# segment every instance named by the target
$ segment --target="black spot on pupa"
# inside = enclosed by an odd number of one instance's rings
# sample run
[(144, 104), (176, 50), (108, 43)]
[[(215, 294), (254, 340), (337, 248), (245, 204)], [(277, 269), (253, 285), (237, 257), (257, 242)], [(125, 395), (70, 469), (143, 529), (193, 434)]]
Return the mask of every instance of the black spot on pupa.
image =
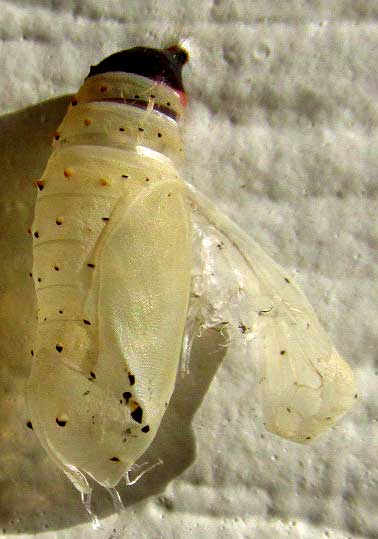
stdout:
[(135, 376), (129, 373), (128, 376), (130, 384), (130, 385), (134, 385), (135, 383)]
[(91, 263), (88, 263), (87, 266), (91, 268), (95, 268), (95, 264)]
[(26, 424), (26, 425), (29, 429), (33, 430), (33, 428), (32, 423), (29, 419)]
[(36, 180), (36, 186), (40, 192), (41, 191), (44, 189), (44, 183), (46, 183), (42, 180), (38, 180), (37, 182)]
[(58, 314), (63, 314), (63, 310), (60, 309), (58, 312), (60, 313)]
[(87, 396), (90, 392), (90, 390), (86, 390), (83, 394), (83, 396)]
[(136, 422), (141, 423), (142, 423), (142, 419), (143, 411), (141, 407), (139, 405), (131, 414), (131, 416)]
[(288, 406), (287, 411), (289, 413), (293, 412), (292, 411)]
[(244, 324), (240, 323), (239, 326), (238, 326), (241, 331), (242, 334), (245, 334), (247, 330), (247, 328)]
[(32, 277), (32, 272), (29, 272), (29, 276)]
[(34, 356), (34, 351), (32, 348), (31, 352), (31, 356)]
[(60, 269), (58, 265), (54, 265), (54, 269), (55, 271), (59, 271)]
[(358, 398), (358, 394), (357, 392), (354, 396), (354, 399), (357, 399)]
[(286, 350), (281, 350), (280, 353), (280, 355), (285, 355), (286, 354)]
[(158, 138), (161, 138), (162, 137), (162, 133), (158, 132), (157, 134)]
[(39, 282), (41, 282), (41, 278), (37, 278), (37, 282), (41, 283)]
[(120, 126), (119, 131), (124, 132), (125, 130), (122, 126), (121, 128)]
[(78, 101), (76, 97), (73, 97), (71, 100), (71, 104), (72, 106), (76, 106), (78, 103)]
[(56, 345), (56, 349), (60, 354), (63, 350), (63, 345), (59, 344)]
[(102, 217), (102, 220), (106, 222), (107, 220), (108, 222), (110, 218), (108, 217)]
[(311, 440), (311, 436), (307, 436), (306, 439), (307, 440)]
[(90, 375), (91, 379), (95, 380), (96, 378), (96, 374), (92, 371), (91, 370)]
[(63, 427), (67, 424), (67, 420), (63, 419), (59, 419), (57, 416), (56, 420), (56, 424), (57, 422), (58, 426)]
[(144, 128), (139, 127), (138, 129), (140, 132), (144, 132)]
[(83, 322), (83, 323), (87, 325), (91, 325), (91, 322), (88, 320), (84, 319)]
[(272, 307), (265, 309), (260, 310), (258, 313), (259, 316), (263, 316), (262, 315), (270, 312), (274, 309), (273, 305)]
[(125, 174), (122, 174), (121, 177), (125, 179), (129, 178), (129, 176)]
[(150, 428), (147, 424), (146, 426), (145, 426), (140, 430), (145, 433), (149, 432)]
[(286, 276), (284, 279), (286, 283), (290, 283), (290, 281)]
[(109, 459), (110, 461), (115, 462), (120, 462), (120, 459), (117, 457), (113, 457)]
[(125, 399), (126, 403), (127, 405), (129, 401), (132, 396), (132, 393), (130, 392), (124, 392), (123, 395), (124, 400)]
[(39, 237), (39, 232), (37, 231), (34, 232), (34, 237), (38, 239)]
[(141, 97), (138, 95), (134, 95), (135, 100), (136, 99), (139, 99)]

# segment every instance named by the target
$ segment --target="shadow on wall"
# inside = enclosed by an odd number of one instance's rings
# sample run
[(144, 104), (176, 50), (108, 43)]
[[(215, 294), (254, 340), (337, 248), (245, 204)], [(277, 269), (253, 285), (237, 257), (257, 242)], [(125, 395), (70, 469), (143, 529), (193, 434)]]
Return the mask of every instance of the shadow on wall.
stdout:
[[(5, 534), (20, 533), (37, 533), (42, 531), (65, 528), (88, 521), (88, 516), (81, 503), (79, 494), (66, 477), (47, 457), (34, 434), (26, 425), (29, 418), (24, 396), (25, 386), (30, 370), (36, 325), (36, 304), (33, 282), (30, 276), (32, 269), (32, 239), (28, 229), (32, 223), (36, 192), (33, 184), (42, 174), (51, 151), (52, 134), (63, 119), (70, 97), (64, 96), (0, 118), (0, 165), (2, 181), (0, 196), (0, 244), (1, 268), (0, 295), (0, 527)], [(166, 484), (185, 470), (195, 460), (195, 441), (191, 423), (225, 354), (224, 339), (217, 331), (207, 331), (194, 345), (189, 376), (179, 377), (174, 395), (156, 438), (143, 459), (154, 463), (160, 457), (165, 463), (153, 470), (132, 487), (120, 486), (120, 493), (126, 507), (163, 490)], [(112, 502), (105, 489), (96, 488), (93, 501), (99, 519), (114, 512)]]

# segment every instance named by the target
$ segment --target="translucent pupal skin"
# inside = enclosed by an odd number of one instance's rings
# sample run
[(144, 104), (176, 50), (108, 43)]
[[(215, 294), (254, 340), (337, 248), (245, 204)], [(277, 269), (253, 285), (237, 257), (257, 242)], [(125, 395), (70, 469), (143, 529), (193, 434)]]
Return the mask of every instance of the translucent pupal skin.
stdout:
[(100, 74), (87, 79), (72, 103), (56, 133), (53, 152), (40, 182), (33, 226), (34, 279), (38, 303), (38, 328), (36, 352), (28, 387), (28, 402), (34, 431), (47, 452), (83, 493), (90, 492), (85, 473), (105, 487), (113, 487), (145, 451), (154, 438), (174, 388), (188, 304), (191, 268), (191, 234), (185, 187), (177, 172), (182, 156), (182, 143), (178, 121), (184, 109), (181, 93), (137, 74), (116, 72)]
[(250, 336), (255, 346), (252, 360), (256, 363), (260, 387), (265, 427), (273, 433), (297, 443), (309, 443), (335, 423), (338, 418), (351, 408), (358, 394), (353, 373), (349, 365), (338, 353), (305, 296), (283, 269), (267, 255), (259, 245), (192, 186), (188, 186), (188, 197), (192, 210), (192, 221), (196, 246), (195, 251), (202, 251), (200, 263), (197, 263), (196, 292), (190, 306), (191, 317), (201, 320), (203, 326), (222, 326), (235, 340), (242, 333), (244, 337)]

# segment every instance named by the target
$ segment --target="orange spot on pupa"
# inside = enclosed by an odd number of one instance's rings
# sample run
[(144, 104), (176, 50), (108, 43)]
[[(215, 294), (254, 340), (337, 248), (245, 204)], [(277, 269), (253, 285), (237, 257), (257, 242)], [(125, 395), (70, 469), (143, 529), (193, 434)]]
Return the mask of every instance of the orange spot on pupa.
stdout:
[(55, 140), (59, 140), (60, 136), (60, 133), (57, 131), (56, 130), (53, 134), (54, 141)]
[(110, 181), (104, 178), (101, 178), (99, 181), (100, 185), (104, 186), (108, 186), (110, 185)]
[(106, 85), (102, 85), (100, 88), (100, 92), (104, 93), (107, 92), (108, 88)]
[(132, 400), (129, 400), (128, 405), (128, 406), (131, 410), (132, 412), (136, 410), (139, 406), (139, 405), (136, 401)]
[(71, 104), (72, 106), (76, 106), (78, 104), (78, 100), (77, 96), (73, 96), (71, 100)]
[(73, 176), (73, 170), (71, 168), (68, 168), (64, 169), (64, 176), (67, 178), (69, 178)]
[(88, 126), (91, 125), (92, 121), (90, 120), (92, 119), (86, 118), (84, 120), (84, 125)]
[(27, 232), (30, 236), (32, 232), (30, 226), (27, 230)]

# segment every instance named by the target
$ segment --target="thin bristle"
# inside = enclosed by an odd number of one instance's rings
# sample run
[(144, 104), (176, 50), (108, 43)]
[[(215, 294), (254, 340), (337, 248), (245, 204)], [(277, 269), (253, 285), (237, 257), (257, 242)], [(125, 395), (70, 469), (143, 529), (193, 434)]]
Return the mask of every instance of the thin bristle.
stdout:
[(166, 50), (172, 51), (177, 51), (177, 53), (181, 53), (183, 58), (182, 65), (186, 64), (190, 59), (191, 55), (190, 40), (189, 38), (185, 38), (177, 41), (177, 42), (166, 47)]

